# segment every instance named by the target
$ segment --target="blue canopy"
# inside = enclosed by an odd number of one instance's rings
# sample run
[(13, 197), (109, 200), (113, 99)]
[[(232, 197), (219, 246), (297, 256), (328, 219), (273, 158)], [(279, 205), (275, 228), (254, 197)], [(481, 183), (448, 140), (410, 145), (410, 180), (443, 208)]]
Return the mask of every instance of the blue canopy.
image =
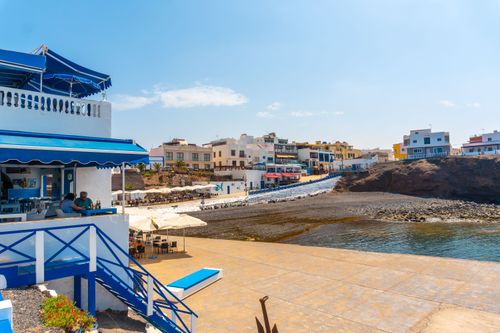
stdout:
[(27, 83), (33, 75), (39, 79), (40, 74), (46, 69), (46, 61), (45, 56), (17, 52), (0, 49), (0, 85), (8, 87), (17, 88), (21, 87)]
[(45, 85), (49, 85), (60, 91), (68, 91), (68, 96), (73, 96), (76, 94), (85, 94), (90, 95), (101, 91), (99, 85), (92, 81), (88, 79), (79, 76), (67, 74), (43, 74), (43, 81)]
[[(35, 91), (40, 91), (40, 79), (43, 72), (44, 77), (48, 75), (68, 75), (72, 77), (78, 77), (79, 82), (87, 82), (83, 85), (78, 85), (73, 88), (72, 94), (74, 97), (81, 98), (103, 91), (111, 86), (111, 80), (110, 76), (84, 67), (73, 62), (48, 49), (45, 45), (42, 45), (38, 54), (31, 54), (4, 50), (0, 50), (0, 85), (10, 87)], [(42, 79), (42, 92), (61, 95), (69, 95), (69, 85), (65, 86), (61, 86), (61, 81), (52, 78)]]
[(31, 164), (81, 166), (101, 166), (108, 167), (119, 166), (123, 163), (130, 165), (142, 163), (149, 164), (148, 152), (143, 148), (130, 140), (62, 135), (36, 133), (0, 130), (0, 163), (5, 164)]

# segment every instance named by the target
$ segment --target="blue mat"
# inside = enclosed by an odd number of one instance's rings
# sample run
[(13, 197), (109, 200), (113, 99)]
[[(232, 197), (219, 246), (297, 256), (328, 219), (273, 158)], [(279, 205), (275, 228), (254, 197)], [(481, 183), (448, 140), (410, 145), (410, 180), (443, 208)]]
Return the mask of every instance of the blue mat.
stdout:
[(168, 287), (173, 287), (182, 289), (186, 290), (210, 278), (214, 276), (221, 271), (213, 269), (208, 269), (204, 268), (199, 270), (184, 277), (169, 284)]
[(2, 320), (0, 320), (0, 332), (5, 333), (13, 333), (13, 331), (11, 327), (10, 321), (6, 319)]

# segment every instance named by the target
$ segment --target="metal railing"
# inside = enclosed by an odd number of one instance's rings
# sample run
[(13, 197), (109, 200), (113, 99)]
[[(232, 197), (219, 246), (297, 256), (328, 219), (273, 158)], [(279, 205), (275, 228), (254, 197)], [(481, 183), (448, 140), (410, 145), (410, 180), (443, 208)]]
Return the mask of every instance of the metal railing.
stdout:
[[(39, 283), (53, 279), (81, 274), (81, 270), (74, 267), (83, 267), (89, 272), (95, 272), (97, 281), (109, 291), (130, 306), (144, 318), (165, 332), (170, 332), (169, 328), (174, 327), (176, 332), (190, 333), (195, 331), (197, 314), (179, 299), (132, 257), (110, 237), (94, 224), (84, 224), (71, 226), (63, 226), (4, 231), (0, 231), (0, 273), (6, 277), (8, 285), (17, 285)], [(48, 240), (51, 241), (51, 255), (46, 250)], [(25, 280), (18, 280), (19, 271), (23, 274)], [(58, 274), (51, 273), (54, 268), (60, 269)], [(69, 257), (66, 251), (72, 251), (73, 255)], [(68, 231), (75, 233), (68, 237)], [(62, 230), (66, 235), (57, 234)], [(12, 240), (8, 245), (6, 240)], [(63, 253), (66, 258), (60, 258)], [(133, 266), (129, 267), (129, 261)], [(14, 274), (12, 268), (16, 269)]]

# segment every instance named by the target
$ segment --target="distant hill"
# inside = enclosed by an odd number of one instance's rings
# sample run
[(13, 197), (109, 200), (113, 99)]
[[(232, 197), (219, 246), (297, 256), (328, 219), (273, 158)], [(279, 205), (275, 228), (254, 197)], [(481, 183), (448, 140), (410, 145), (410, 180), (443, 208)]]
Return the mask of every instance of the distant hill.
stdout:
[(370, 192), (377, 191), (403, 194), (424, 197), (428, 197), (466, 200), (470, 201), (494, 203), (500, 204), (500, 156), (482, 156), (480, 157), (460, 157), (438, 158), (393, 162), (378, 164), (366, 172), (345, 176), (337, 183), (336, 191)]

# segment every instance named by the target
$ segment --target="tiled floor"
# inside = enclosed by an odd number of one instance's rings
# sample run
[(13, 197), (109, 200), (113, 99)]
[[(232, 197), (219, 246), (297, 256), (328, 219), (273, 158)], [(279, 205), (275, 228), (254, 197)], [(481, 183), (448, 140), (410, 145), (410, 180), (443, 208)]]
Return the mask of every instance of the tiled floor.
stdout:
[(500, 263), (483, 262), (394, 254), (369, 253), (338, 249), (307, 247), (295, 245), (188, 238), (187, 243), (188, 254), (165, 255), (155, 260), (141, 260), (145, 267), (164, 283), (173, 281), (202, 267), (218, 267), (224, 269), (224, 278), (185, 300), (200, 316), (197, 323), (198, 332), (256, 332), (255, 316), (262, 318), (259, 298), (269, 295), (268, 308), (271, 321), (277, 324), (280, 332), (453, 332), (457, 322), (475, 323), (473, 327), (475, 332), (500, 332)]

